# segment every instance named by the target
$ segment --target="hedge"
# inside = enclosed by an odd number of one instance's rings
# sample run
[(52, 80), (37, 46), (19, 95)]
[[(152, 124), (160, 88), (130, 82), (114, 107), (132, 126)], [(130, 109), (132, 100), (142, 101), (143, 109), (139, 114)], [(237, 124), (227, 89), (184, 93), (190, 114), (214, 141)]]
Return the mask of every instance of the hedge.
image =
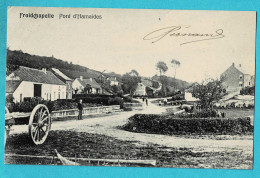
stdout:
[(72, 109), (76, 109), (79, 99), (83, 99), (83, 107), (94, 107), (104, 105), (120, 105), (122, 109), (123, 105), (123, 99), (119, 98), (120, 97), (113, 98), (107, 97), (109, 98), (97, 97), (83, 97), (85, 98), (69, 99), (61, 99), (54, 101), (47, 101), (40, 98), (28, 98), (24, 101), (19, 103), (7, 102), (6, 105), (8, 108), (10, 112), (32, 112), (32, 111), (37, 104), (45, 104), (48, 108), (50, 112), (60, 110)]
[(254, 97), (255, 93), (255, 86), (251, 87), (246, 87), (240, 90), (240, 94), (243, 95), (253, 95)]
[(180, 118), (175, 118), (171, 115), (155, 115), (147, 114), (149, 115), (141, 114), (137, 114), (131, 117), (130, 116), (128, 123), (123, 126), (122, 125), (122, 129), (129, 131), (136, 132), (158, 134), (172, 135), (201, 134), (199, 135), (208, 134), (238, 134), (253, 133), (254, 128), (250, 123), (250, 118), (238, 118), (234, 119), (224, 118), (188, 118), (184, 119)]

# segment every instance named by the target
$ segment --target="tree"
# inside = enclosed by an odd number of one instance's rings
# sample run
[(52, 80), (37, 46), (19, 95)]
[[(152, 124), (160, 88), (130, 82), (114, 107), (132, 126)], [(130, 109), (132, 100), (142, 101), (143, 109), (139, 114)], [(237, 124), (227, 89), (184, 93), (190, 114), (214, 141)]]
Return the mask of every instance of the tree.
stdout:
[(139, 82), (141, 82), (141, 78), (137, 75), (132, 75), (132, 73), (133, 69), (132, 71), (123, 75), (122, 78), (123, 85), (122, 88), (125, 93), (129, 93), (130, 95), (134, 95), (133, 94), (136, 89)]
[(168, 69), (168, 68), (165, 62), (161, 61), (159, 61), (156, 65), (157, 70), (159, 70), (160, 74), (160, 81), (162, 84), (162, 92), (164, 96), (167, 96), (167, 91), (166, 86), (167, 80), (165, 80), (165, 77), (162, 77), (162, 73), (163, 75)]
[(178, 61), (174, 59), (172, 59), (171, 62), (171, 64), (174, 70), (174, 80), (176, 76), (176, 72), (177, 68), (179, 68), (181, 63)]
[(156, 65), (156, 69), (159, 70), (160, 74), (160, 76), (165, 73), (168, 69), (168, 68), (165, 62), (161, 61), (159, 61)]
[(219, 101), (224, 95), (225, 94), (225, 90), (222, 86), (223, 79), (217, 80), (211, 79), (207, 79), (201, 84), (197, 84), (193, 86), (192, 92), (192, 96), (196, 98), (200, 99), (200, 104), (201, 104), (203, 109), (206, 110), (211, 110), (213, 109), (213, 105), (214, 103)]
[(139, 73), (134, 69), (133, 68), (129, 74), (132, 76), (134, 76), (138, 77), (139, 75)]

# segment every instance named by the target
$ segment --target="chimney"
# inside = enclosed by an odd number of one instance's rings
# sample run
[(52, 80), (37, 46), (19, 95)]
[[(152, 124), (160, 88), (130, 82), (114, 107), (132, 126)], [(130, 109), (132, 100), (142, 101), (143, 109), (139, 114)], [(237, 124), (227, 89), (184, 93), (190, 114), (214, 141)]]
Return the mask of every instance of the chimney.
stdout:
[(232, 66), (235, 67), (235, 63), (233, 61)]
[(46, 74), (47, 73), (46, 68), (42, 68), (42, 71)]
[(83, 76), (80, 76), (80, 80), (83, 81)]
[(90, 78), (91, 83), (92, 82), (92, 78)]
[(240, 69), (242, 65), (240, 63), (239, 65)]

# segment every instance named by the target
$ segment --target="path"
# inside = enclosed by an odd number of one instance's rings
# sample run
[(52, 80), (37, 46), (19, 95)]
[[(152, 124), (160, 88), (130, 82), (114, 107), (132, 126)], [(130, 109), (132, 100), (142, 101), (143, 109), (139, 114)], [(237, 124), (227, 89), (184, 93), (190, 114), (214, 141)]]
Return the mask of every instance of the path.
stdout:
[[(74, 120), (54, 122), (52, 125), (52, 130), (68, 130), (70, 129), (79, 132), (85, 132), (89, 133), (100, 134), (112, 137), (122, 140), (131, 141), (136, 141), (141, 143), (139, 144), (156, 144), (168, 147), (187, 148), (192, 148), (194, 152), (204, 151), (228, 151), (241, 150), (246, 152), (249, 154), (253, 154), (253, 140), (249, 135), (249, 139), (227, 140), (203, 139), (196, 139), (179, 137), (171, 136), (156, 134), (152, 134), (138, 133), (130, 132), (118, 129), (117, 126), (121, 126), (127, 123), (128, 118), (138, 113), (149, 114), (159, 114), (165, 112), (165, 107), (161, 107), (149, 102), (147, 107), (144, 103), (143, 110), (117, 113), (118, 114), (97, 118), (91, 118), (78, 121), (79, 120)], [(13, 133), (27, 132), (27, 126), (14, 126), (14, 130)]]

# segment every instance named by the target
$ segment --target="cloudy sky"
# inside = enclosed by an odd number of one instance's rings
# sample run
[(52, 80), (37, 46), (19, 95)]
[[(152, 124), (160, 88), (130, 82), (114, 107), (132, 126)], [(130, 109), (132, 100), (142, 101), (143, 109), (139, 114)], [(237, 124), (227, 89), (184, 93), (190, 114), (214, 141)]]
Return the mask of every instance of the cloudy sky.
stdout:
[[(191, 82), (200, 81), (208, 77), (217, 77), (234, 62), (236, 65), (241, 64), (248, 73), (253, 74), (255, 69), (255, 44), (256, 12), (216, 11), (186, 11), (164, 10), (108, 9), (47, 8), (19, 7), (10, 7), (8, 13), (7, 46), (12, 50), (21, 50), (26, 53), (44, 56), (51, 56), (85, 66), (89, 68), (101, 71), (112, 71), (122, 74), (134, 69), (144, 76), (150, 77), (158, 73), (155, 66), (158, 61), (162, 61), (166, 62), (169, 68), (165, 75), (173, 76), (173, 70), (169, 62), (173, 59), (180, 61), (181, 65), (177, 70), (177, 78)], [(20, 17), (21, 13), (54, 14), (54, 18), (50, 19), (39, 19)], [(103, 19), (74, 19), (73, 14), (92, 15), (101, 15)], [(214, 36), (190, 36), (186, 34), (211, 34)], [(66, 15), (70, 14), (70, 18), (59, 18), (60, 14)], [(191, 43), (186, 42), (196, 41)], [(185, 36), (179, 36), (185, 34)]]

